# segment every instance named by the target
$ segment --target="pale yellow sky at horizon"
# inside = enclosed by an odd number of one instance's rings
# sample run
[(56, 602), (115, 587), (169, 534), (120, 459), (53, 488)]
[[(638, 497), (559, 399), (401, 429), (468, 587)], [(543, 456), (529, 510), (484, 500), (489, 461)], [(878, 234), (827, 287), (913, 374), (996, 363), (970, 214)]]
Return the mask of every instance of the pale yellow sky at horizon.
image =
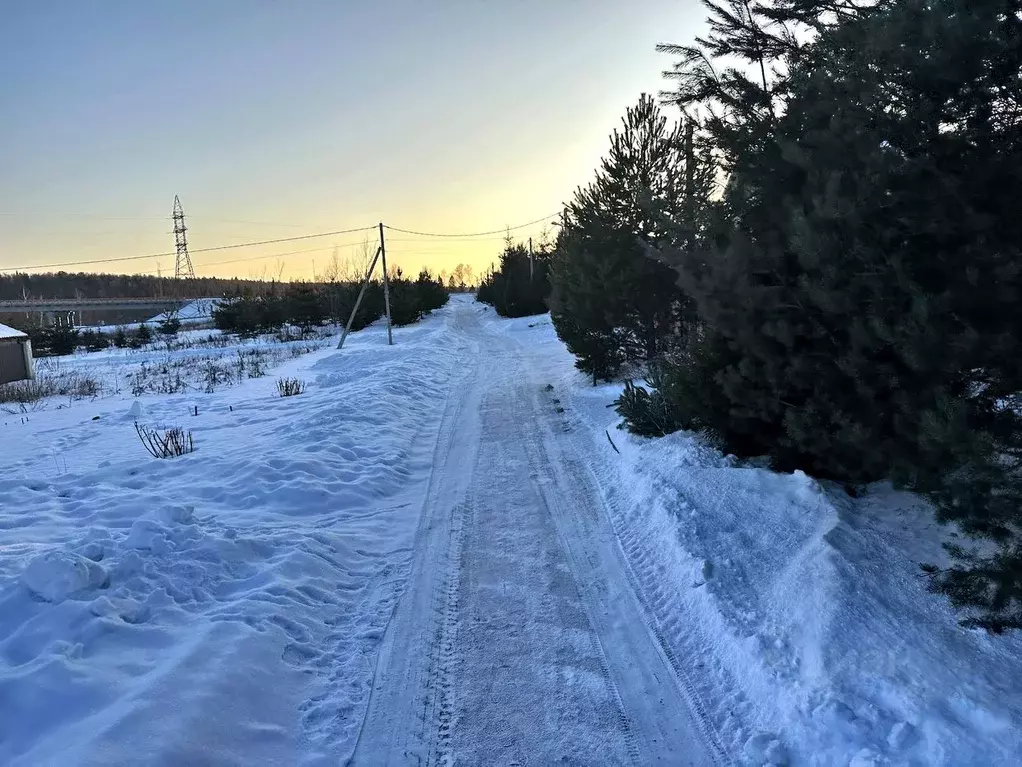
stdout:
[[(86, 262), (63, 270), (173, 275), (174, 255), (101, 263), (105, 260), (174, 251), (170, 213), (175, 193), (183, 203), (196, 275), (307, 279), (324, 270), (336, 246), (342, 259), (360, 248), (358, 234), (207, 252), (203, 248), (385, 224), (417, 231), (453, 233), (498, 230), (556, 213), (578, 185), (588, 182), (622, 114), (641, 94), (669, 86), (660, 74), (673, 63), (654, 51), (657, 42), (688, 42), (701, 28), (704, 13), (695, 0), (638, 0), (627, 8), (605, 0), (523, 1), (512, 9), (447, 2), (430, 9), (396, 0), (375, 4), (359, 0), (346, 6), (312, 2), (287, 7), (259, 2), (235, 4), (246, 11), (241, 20), (224, 9), (209, 9), (205, 19), (178, 22), (168, 2), (141, 9), (128, 3), (96, 29), (97, 38), (52, 35), (55, 13), (66, 26), (77, 12), (65, 6), (14, 15), (0, 35), (0, 64), (20, 78), (17, 86), (0, 85), (0, 95), (16, 117), (0, 128), (0, 144), (14, 149), (0, 176), (0, 270), (36, 264)], [(503, 237), (457, 240), (388, 233), (388, 261), (408, 273), (468, 264), (478, 273), (498, 258)], [(367, 40), (357, 31), (395, 13), (400, 8), (405, 21), (381, 43)], [(546, 224), (537, 224), (512, 235), (539, 238)]]

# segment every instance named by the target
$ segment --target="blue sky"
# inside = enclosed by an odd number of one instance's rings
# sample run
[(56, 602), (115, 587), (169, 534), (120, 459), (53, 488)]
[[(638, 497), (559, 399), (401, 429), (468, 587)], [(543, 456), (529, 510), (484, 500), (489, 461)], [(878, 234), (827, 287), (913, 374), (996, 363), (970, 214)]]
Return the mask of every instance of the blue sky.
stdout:
[[(656, 42), (689, 42), (702, 27), (703, 9), (696, 0), (548, 0), (412, 2), (408, 0), (211, 0), (207, 2), (8, 0), (0, 33), (0, 268), (172, 251), (169, 217), (174, 195), (181, 195), (193, 248), (364, 226), (382, 220), (394, 226), (425, 231), (477, 231), (522, 223), (557, 210), (578, 184), (588, 181), (620, 116), (642, 91), (655, 92), (666, 86), (659, 73), (672, 62), (653, 50)], [(343, 256), (356, 239), (350, 236), (222, 253), (195, 254), (197, 273), (255, 276), (283, 265), (285, 278), (310, 276), (315, 258), (324, 263), (337, 244)], [(462, 260), (480, 268), (492, 261), (501, 243), (492, 240), (439, 242), (398, 237), (388, 249), (394, 261), (411, 271), (425, 262), (445, 269)], [(173, 270), (172, 256), (119, 263), (106, 270), (152, 272)], [(324, 248), (275, 260), (254, 257), (304, 248)], [(231, 258), (252, 260), (202, 267)]]

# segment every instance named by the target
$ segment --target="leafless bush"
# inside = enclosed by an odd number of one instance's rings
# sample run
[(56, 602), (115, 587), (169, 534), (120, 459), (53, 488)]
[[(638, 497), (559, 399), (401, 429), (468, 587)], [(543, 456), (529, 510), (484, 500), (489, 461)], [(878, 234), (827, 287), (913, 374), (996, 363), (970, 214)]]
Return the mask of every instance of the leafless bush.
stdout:
[(186, 431), (179, 427), (168, 428), (161, 433), (158, 429), (143, 426), (135, 421), (135, 429), (142, 444), (154, 458), (166, 458), (180, 456), (194, 451), (194, 442), (190, 431)]
[(62, 371), (58, 367), (52, 373), (40, 374), (33, 380), (21, 381), (0, 385), (0, 404), (10, 404), (23, 405), (30, 404), (51, 396), (66, 396), (74, 400), (98, 397), (102, 392), (102, 385), (94, 378), (76, 371)]
[(101, 391), (100, 383), (90, 376), (80, 374), (76, 374), (71, 377), (68, 383), (67, 395), (73, 399), (90, 398), (98, 396)]
[(202, 373), (206, 387), (205, 391), (208, 393), (213, 393), (217, 385), (222, 384), (229, 385), (232, 381), (232, 373), (230, 368), (218, 359), (208, 359), (202, 367)]
[(49, 396), (57, 394), (56, 382), (51, 379), (38, 378), (33, 380), (13, 382), (0, 386), (0, 403), (7, 404), (28, 404)]
[(297, 378), (282, 378), (277, 381), (277, 387), (281, 397), (295, 396), (304, 392), (307, 384), (302, 380)]
[(263, 365), (263, 360), (266, 355), (263, 353), (253, 353), (250, 362), (249, 360), (248, 373), (250, 378), (257, 378), (265, 375), (265, 371)]

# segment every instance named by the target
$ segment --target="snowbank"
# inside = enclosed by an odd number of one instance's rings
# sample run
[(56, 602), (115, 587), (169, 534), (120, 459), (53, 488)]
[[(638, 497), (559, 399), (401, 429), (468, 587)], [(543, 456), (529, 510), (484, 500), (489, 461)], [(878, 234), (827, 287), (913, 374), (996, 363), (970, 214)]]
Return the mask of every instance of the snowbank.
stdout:
[(173, 314), (181, 321), (182, 325), (193, 324), (210, 321), (213, 315), (213, 311), (219, 300), (215, 298), (194, 299), (173, 313), (163, 312), (146, 321), (150, 324), (159, 323)]
[(748, 764), (881, 765), (1018, 765), (1022, 759), (1022, 636), (995, 637), (962, 629), (944, 599), (927, 593), (918, 562), (943, 562), (941, 543), (951, 532), (937, 525), (920, 499), (881, 485), (857, 500), (801, 474), (784, 475), (739, 464), (683, 432), (658, 440), (639, 439), (615, 428), (620, 420), (608, 407), (622, 387), (594, 387), (573, 369), (571, 357), (557, 340), (548, 317), (503, 321), (506, 332), (518, 338), (560, 398), (580, 450), (592, 457), (592, 468), (634, 579), (667, 644), (682, 665), (724, 742)]
[[(370, 662), (404, 581), (441, 413), (462, 351), (445, 333), (446, 316), (442, 312), (416, 326), (394, 329), (395, 346), (387, 347), (384, 327), (373, 327), (352, 336), (341, 354), (328, 349), (288, 362), (274, 373), (306, 379), (307, 392), (287, 399), (276, 395), (276, 376), (251, 379), (216, 394), (149, 396), (138, 409), (130, 394), (0, 419), (0, 762), (7, 764), (259, 764), (334, 763), (350, 749), (371, 685)], [(131, 423), (136, 418), (156, 426), (181, 425), (193, 432), (197, 451), (176, 459), (152, 460), (139, 443)]]

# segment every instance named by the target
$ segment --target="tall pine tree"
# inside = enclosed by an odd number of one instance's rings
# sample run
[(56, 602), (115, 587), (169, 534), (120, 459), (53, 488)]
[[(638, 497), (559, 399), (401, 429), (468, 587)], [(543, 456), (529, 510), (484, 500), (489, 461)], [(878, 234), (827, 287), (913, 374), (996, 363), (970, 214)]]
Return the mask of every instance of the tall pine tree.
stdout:
[(668, 266), (646, 257), (646, 250), (679, 243), (679, 232), (695, 229), (694, 217), (703, 213), (709, 200), (713, 177), (710, 164), (695, 160), (682, 125), (670, 126), (653, 98), (644, 94), (636, 105), (627, 110), (620, 129), (612, 133), (610, 150), (591, 185), (579, 189), (564, 213), (561, 236), (553, 258), (551, 307), (558, 334), (579, 358), (578, 366), (596, 378), (611, 378), (625, 361), (650, 361), (656, 359), (680, 332), (686, 304)]
[[(1006, 542), (998, 556), (982, 557), (954, 548), (961, 565), (944, 572), (931, 569), (934, 585), (959, 604), (982, 609), (972, 622), (995, 629), (1022, 625), (1022, 569), (1017, 542), (1022, 516), (1022, 425), (1013, 403), (1022, 385), (1022, 336), (1016, 306), (1022, 290), (1022, 223), (1010, 206), (1022, 190), (1022, 85), (1022, 24), (1017, 3), (924, 0), (841, 7), (811, 0), (780, 1), (753, 6), (735, 1), (718, 6), (710, 37), (695, 48), (672, 48), (681, 55), (679, 102), (710, 102), (717, 108), (707, 123), (729, 170), (727, 192), (703, 246), (672, 254), (682, 286), (697, 304), (701, 330), (672, 372), (676, 409), (690, 425), (712, 430), (736, 453), (770, 455), (779, 468), (800, 468), (853, 483), (888, 477), (935, 500), (942, 518)], [(777, 21), (802, 22), (814, 32), (809, 40), (773, 31)], [(713, 70), (712, 55), (742, 55), (749, 69)], [(696, 383), (712, 386), (712, 393), (696, 392)], [(768, 70), (785, 73), (771, 82)]]

